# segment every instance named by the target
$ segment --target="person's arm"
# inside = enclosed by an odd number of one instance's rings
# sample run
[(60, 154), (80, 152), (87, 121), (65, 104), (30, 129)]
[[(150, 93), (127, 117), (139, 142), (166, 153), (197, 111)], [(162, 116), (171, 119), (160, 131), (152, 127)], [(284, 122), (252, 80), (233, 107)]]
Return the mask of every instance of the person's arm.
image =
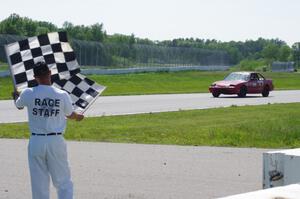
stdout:
[(77, 121), (81, 121), (84, 117), (84, 115), (74, 112), (71, 112), (73, 113), (69, 116), (66, 117), (69, 119), (73, 119)]
[(23, 109), (25, 105), (24, 96), (23, 91), (20, 96), (20, 93), (18, 91), (14, 91), (12, 94), (14, 101), (15, 105), (19, 110)]

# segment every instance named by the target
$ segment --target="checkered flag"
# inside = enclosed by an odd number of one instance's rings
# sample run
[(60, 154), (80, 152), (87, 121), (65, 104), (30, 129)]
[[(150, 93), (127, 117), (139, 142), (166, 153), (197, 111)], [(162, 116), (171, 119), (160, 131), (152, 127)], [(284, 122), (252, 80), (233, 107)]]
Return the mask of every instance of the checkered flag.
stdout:
[(43, 61), (47, 64), (52, 74), (51, 79), (54, 86), (67, 91), (70, 95), (77, 111), (84, 113), (88, 108), (106, 87), (100, 85), (80, 74), (80, 67), (76, 59), (75, 53), (68, 42), (66, 32), (54, 32), (33, 37), (20, 41), (6, 45), (5, 48), (11, 73), (14, 83), (15, 90), (20, 91), (28, 87), (33, 87), (37, 85), (37, 83), (34, 78), (33, 69), (35, 63)]

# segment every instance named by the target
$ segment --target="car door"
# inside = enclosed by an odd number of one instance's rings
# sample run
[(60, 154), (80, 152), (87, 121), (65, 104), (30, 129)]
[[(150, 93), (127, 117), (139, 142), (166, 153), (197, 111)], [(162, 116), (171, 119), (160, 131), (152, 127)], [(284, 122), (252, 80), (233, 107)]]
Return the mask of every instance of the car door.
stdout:
[(258, 84), (257, 93), (261, 93), (263, 91), (265, 84), (265, 79), (261, 74), (257, 73), (258, 77), (258, 82), (257, 80)]
[(260, 81), (258, 76), (257, 73), (251, 73), (250, 76), (250, 80), (249, 80), (247, 88), (248, 88), (248, 92), (251, 93), (260, 93), (261, 91), (260, 92), (261, 84), (262, 82)]

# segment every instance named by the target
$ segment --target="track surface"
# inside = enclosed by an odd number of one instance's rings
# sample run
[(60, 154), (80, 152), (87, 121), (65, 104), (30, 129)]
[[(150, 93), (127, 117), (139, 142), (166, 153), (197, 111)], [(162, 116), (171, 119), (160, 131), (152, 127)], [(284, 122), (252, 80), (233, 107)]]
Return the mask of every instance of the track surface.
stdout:
[[(259, 149), (211, 147), (172, 146), (152, 145), (128, 144), (97, 143), (90, 142), (67, 142), (71, 168), (75, 191), (75, 198), (94, 199), (178, 199), (186, 198), (193, 199), (205, 199), (225, 196), (257, 190), (262, 188), (262, 154), (267, 149)], [(30, 183), (29, 173), (27, 159), (27, 140), (0, 139), (0, 199), (18, 199), (31, 198)], [(51, 199), (56, 198), (53, 187)]]
[[(183, 110), (201, 109), (223, 107), (227, 107), (233, 105), (243, 106), (244, 105), (258, 105), (271, 103), (285, 103), (300, 102), (300, 90), (292, 90), (290, 91), (275, 91), (271, 92), (269, 97), (265, 98), (261, 97), (261, 95), (249, 95), (245, 98), (238, 98), (235, 96), (228, 96), (222, 95), (218, 98), (213, 98), (210, 93), (194, 94), (179, 94), (157, 95), (120, 96), (99, 97), (91, 107), (85, 114), (86, 116), (91, 117), (106, 115), (120, 115), (155, 112), (163, 112)], [(0, 103), (0, 123), (22, 122), (27, 121), (26, 109), (20, 111), (15, 108), (12, 100), (2, 100)]]

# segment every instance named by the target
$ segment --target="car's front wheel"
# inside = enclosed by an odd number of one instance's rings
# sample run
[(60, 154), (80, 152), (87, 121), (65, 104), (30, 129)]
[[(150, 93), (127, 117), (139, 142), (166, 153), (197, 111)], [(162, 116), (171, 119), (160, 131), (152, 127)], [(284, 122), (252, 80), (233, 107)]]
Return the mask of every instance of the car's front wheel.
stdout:
[(267, 86), (263, 89), (262, 96), (264, 97), (268, 97), (269, 95), (269, 87)]
[(216, 98), (220, 96), (220, 92), (216, 91), (212, 92), (213, 97), (215, 97)]
[(242, 86), (240, 89), (239, 94), (238, 92), (238, 97), (245, 97), (247, 93), (247, 90), (246, 86)]

